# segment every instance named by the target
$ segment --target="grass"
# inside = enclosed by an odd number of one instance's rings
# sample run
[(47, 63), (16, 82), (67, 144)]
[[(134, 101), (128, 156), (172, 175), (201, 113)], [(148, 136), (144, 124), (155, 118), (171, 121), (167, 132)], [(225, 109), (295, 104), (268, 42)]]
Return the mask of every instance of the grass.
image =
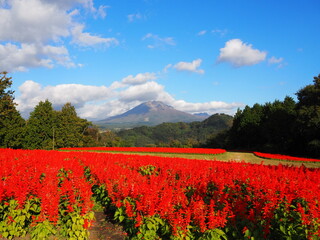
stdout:
[(272, 159), (266, 159), (255, 156), (253, 153), (243, 152), (228, 152), (221, 154), (212, 155), (208, 154), (191, 154), (169, 153), (159, 153), (137, 152), (117, 152), (111, 151), (109, 153), (133, 154), (144, 155), (158, 156), (165, 157), (175, 157), (191, 159), (208, 160), (231, 161), (241, 162), (243, 161), (248, 163), (259, 164), (262, 162), (266, 165), (280, 165), (278, 164), (297, 166), (301, 166), (303, 165), (309, 168), (320, 168), (320, 162), (309, 162), (295, 161), (291, 161)]

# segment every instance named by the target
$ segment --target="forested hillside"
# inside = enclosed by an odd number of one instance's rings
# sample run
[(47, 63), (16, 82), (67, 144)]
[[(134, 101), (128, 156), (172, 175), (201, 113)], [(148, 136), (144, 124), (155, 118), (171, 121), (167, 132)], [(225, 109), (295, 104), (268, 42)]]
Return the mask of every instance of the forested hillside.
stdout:
[(66, 103), (61, 110), (54, 110), (51, 102), (47, 101), (40, 101), (31, 113), (29, 119), (25, 120), (16, 109), (16, 105), (14, 102), (14, 91), (10, 90), (12, 83), (11, 77), (7, 77), (7, 72), (2, 72), (0, 75), (0, 147), (5, 148), (45, 149), (52, 149), (64, 147), (78, 147), (98, 144), (97, 142), (91, 133), (91, 128), (92, 124), (88, 121), (77, 116), (76, 110), (70, 103)]
[(288, 153), (298, 155), (306, 155), (320, 158), (320, 74), (318, 77), (314, 77), (313, 84), (308, 85), (301, 89), (296, 93), (298, 101), (297, 104), (292, 97), (287, 97), (282, 101), (277, 100), (272, 103), (267, 103), (263, 105), (256, 104), (251, 107), (247, 106), (242, 110), (238, 110), (234, 118), (233, 125), (228, 135), (228, 147), (245, 150), (262, 151), (280, 153)]
[(16, 109), (13, 92), (10, 88), (12, 83), (11, 78), (7, 77), (7, 73), (3, 72), (0, 76), (0, 148), (50, 149), (69, 147), (104, 146), (132, 146), (141, 147), (152, 146), (175, 147), (200, 147), (221, 148), (246, 151), (258, 151), (316, 157), (320, 157), (320, 75), (314, 78), (313, 83), (304, 87), (297, 92), (297, 102), (291, 97), (286, 97), (283, 101), (277, 100), (263, 104), (256, 104), (238, 110), (234, 117), (224, 114), (215, 114), (201, 122), (186, 123), (182, 122), (172, 123), (165, 123), (152, 127), (144, 126), (118, 132), (110, 131), (102, 132), (90, 122), (77, 116), (76, 110), (70, 103), (66, 103), (60, 110), (54, 110), (52, 104), (48, 100), (39, 102), (30, 115), (29, 119), (25, 120)]
[(123, 146), (160, 146), (183, 147), (192, 147), (204, 145), (208, 139), (215, 137), (217, 134), (229, 129), (232, 125), (233, 117), (225, 114), (215, 114), (201, 122), (195, 122), (187, 123), (183, 122), (173, 123), (163, 123), (154, 127), (146, 127), (148, 126), (139, 127), (128, 130), (118, 131), (117, 135), (121, 140)]

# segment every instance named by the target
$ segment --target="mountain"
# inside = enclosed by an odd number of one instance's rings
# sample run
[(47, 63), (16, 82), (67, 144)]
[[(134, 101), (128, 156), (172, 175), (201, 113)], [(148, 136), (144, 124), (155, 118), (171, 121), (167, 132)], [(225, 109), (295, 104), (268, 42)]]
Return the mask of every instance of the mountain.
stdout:
[(186, 122), (201, 121), (207, 118), (207, 116), (200, 116), (194, 115), (181, 111), (175, 109), (171, 106), (167, 105), (162, 102), (158, 101), (149, 101), (139, 105), (128, 111), (122, 114), (115, 116), (102, 120), (93, 123), (102, 128), (110, 129), (121, 128), (131, 128), (141, 126), (155, 126), (162, 123), (167, 122)]
[(196, 113), (192, 115), (199, 116), (206, 118), (210, 117), (211, 116), (207, 113), (206, 112), (202, 113)]
[(198, 146), (214, 147), (218, 146), (217, 141), (221, 141), (219, 147), (224, 143), (220, 135), (219, 139), (215, 138), (225, 131), (231, 128), (233, 121), (233, 117), (225, 114), (214, 114), (208, 118), (200, 122), (200, 121), (188, 123), (183, 122), (169, 123), (163, 123), (156, 126), (143, 126), (125, 130), (121, 130), (116, 133), (121, 140), (124, 146), (129, 146), (142, 147), (151, 146), (174, 147), (200, 147)]

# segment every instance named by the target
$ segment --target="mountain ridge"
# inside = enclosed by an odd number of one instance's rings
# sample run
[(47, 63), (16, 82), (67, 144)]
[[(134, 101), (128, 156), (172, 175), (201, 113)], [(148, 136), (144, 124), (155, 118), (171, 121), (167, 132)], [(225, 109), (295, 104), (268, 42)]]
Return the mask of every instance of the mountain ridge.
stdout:
[(155, 126), (162, 123), (167, 122), (185, 122), (202, 121), (208, 117), (205, 115), (200, 116), (191, 114), (181, 111), (177, 110), (171, 106), (168, 105), (160, 101), (149, 101), (138, 105), (124, 113), (104, 119), (94, 122), (97, 125), (102, 128), (112, 129), (117, 128), (131, 128), (141, 126)]

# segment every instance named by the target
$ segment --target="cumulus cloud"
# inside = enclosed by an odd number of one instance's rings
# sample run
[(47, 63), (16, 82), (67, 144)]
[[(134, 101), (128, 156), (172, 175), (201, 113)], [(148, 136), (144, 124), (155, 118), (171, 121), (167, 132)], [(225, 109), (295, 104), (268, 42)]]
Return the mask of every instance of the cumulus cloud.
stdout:
[(69, 26), (72, 22), (71, 18), (65, 11), (61, 11), (58, 7), (58, 5), (52, 4), (38, 0), (12, 0), (7, 2), (10, 7), (0, 9), (0, 41), (10, 41), (28, 43), (42, 43), (51, 40), (56, 41), (62, 37), (65, 37), (69, 35), (68, 28), (65, 26)]
[(142, 84), (150, 80), (154, 80), (158, 78), (157, 77), (155, 73), (151, 73), (148, 72), (144, 73), (140, 73), (135, 76), (131, 75), (128, 76), (122, 79), (122, 83), (130, 85), (137, 85)]
[(79, 9), (84, 9), (96, 16), (105, 17), (106, 15), (105, 10), (106, 6), (101, 5), (97, 8), (94, 7), (93, 0), (57, 0), (53, 1), (49, 0), (2, 0), (0, 7), (0, 47), (1, 51), (0, 55), (6, 53), (6, 61), (0, 61), (0, 68), (9, 71), (23, 71), (33, 67), (44, 67), (51, 68), (58, 64), (69, 67), (77, 65), (71, 61), (67, 48), (67, 44), (71, 43), (86, 47), (101, 44), (108, 47), (112, 45), (117, 45), (118, 41), (114, 38), (105, 38), (85, 32), (84, 31), (84, 25), (77, 22), (75, 16), (79, 14)]
[(191, 62), (180, 62), (172, 67), (179, 71), (187, 71), (196, 73), (200, 74), (204, 74), (204, 70), (199, 68), (202, 62), (202, 59), (197, 59)]
[(23, 83), (19, 88), (20, 94), (16, 97), (17, 108), (25, 118), (28, 118), (29, 114), (39, 102), (48, 99), (56, 109), (60, 109), (65, 103), (70, 102), (76, 109), (80, 117), (87, 118), (91, 120), (98, 119), (102, 119), (120, 114), (146, 101), (156, 100), (172, 106), (179, 110), (191, 113), (206, 112), (210, 114), (222, 112), (232, 114), (240, 107), (244, 106), (239, 103), (228, 103), (216, 101), (201, 103), (192, 103), (176, 99), (166, 91), (164, 86), (154, 81), (149, 81), (136, 85), (128, 85), (122, 89), (114, 89), (104, 86), (96, 86), (77, 84), (61, 84), (53, 86), (43, 86), (39, 83), (30, 80)]
[(54, 86), (48, 86), (44, 87), (40, 84), (36, 82), (30, 80), (23, 83), (19, 88), (20, 96), (17, 97), (16, 101), (18, 104), (18, 109), (25, 117), (40, 101), (44, 101), (47, 99), (52, 102), (55, 107), (60, 107), (68, 102), (72, 103), (76, 108), (81, 108), (89, 102), (98, 102), (107, 99), (111, 98), (115, 95), (111, 90), (104, 86), (95, 86), (76, 84), (62, 84)]
[(164, 91), (164, 86), (161, 85), (153, 81), (149, 82), (147, 82), (144, 84), (129, 87), (120, 93), (119, 98), (120, 101), (125, 102), (129, 102), (136, 101), (143, 102), (147, 101), (156, 100), (167, 102), (173, 99), (168, 93)]
[(266, 58), (267, 53), (253, 48), (251, 44), (248, 44), (244, 43), (239, 39), (233, 39), (226, 42), (225, 47), (220, 49), (220, 54), (218, 58), (218, 63), (225, 62), (229, 62), (232, 66), (237, 67), (239, 67), (253, 65), (265, 60)]
[(0, 60), (1, 58), (0, 68), (10, 72), (15, 71), (25, 71), (29, 68), (36, 67), (41, 67), (52, 68), (56, 64), (68, 67), (74, 67), (75, 65), (72, 61), (69, 56), (68, 50), (63, 46), (56, 46), (36, 44), (22, 44), (19, 46), (9, 43), (2, 45), (0, 43)]
[(244, 105), (240, 103), (228, 103), (220, 101), (213, 101), (202, 103), (193, 103), (187, 102), (183, 100), (177, 100), (173, 102), (172, 101), (172, 106), (179, 110), (191, 113), (197, 113), (206, 112), (211, 114), (218, 113), (226, 113), (233, 114), (235, 109), (240, 108), (238, 107), (243, 107)]
[(167, 45), (172, 46), (177, 45), (172, 37), (163, 37), (165, 38), (160, 37), (157, 35), (151, 33), (147, 33), (142, 39), (142, 40), (146, 40), (148, 39), (152, 40), (152, 44), (149, 44), (147, 47), (151, 49), (156, 48), (163, 48)]
[(110, 87), (111, 89), (115, 89), (122, 88), (126, 87), (130, 85), (138, 85), (146, 83), (148, 81), (154, 80), (158, 78), (159, 77), (155, 74), (157, 73), (151, 73), (148, 72), (144, 73), (139, 73), (135, 76), (131, 75), (129, 75), (121, 80), (120, 82), (118, 81), (113, 82)]

